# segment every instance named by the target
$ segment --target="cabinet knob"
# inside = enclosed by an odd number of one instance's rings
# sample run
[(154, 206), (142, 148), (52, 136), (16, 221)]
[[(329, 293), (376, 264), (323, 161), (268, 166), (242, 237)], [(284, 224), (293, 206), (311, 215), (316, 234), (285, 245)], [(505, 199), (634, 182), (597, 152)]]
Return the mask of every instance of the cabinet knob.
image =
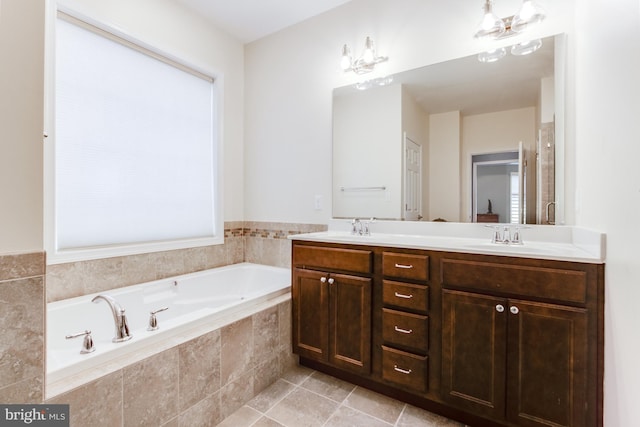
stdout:
[(510, 308), (510, 312), (515, 315), (519, 313), (519, 311), (518, 307), (514, 306), (511, 306)]
[(326, 283), (327, 279), (326, 277), (321, 277), (320, 279), (321, 283)]
[(501, 313), (505, 311), (505, 309), (503, 305), (499, 304), (497, 304), (496, 307), (495, 306), (497, 312)]
[(335, 280), (336, 279), (330, 278), (329, 277), (328, 282), (330, 285), (334, 284)]

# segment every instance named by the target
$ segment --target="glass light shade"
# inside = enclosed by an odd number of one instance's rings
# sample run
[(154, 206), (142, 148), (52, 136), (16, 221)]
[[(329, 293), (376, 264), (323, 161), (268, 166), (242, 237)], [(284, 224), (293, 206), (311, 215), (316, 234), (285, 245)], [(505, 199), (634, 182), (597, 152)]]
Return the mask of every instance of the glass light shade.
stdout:
[(366, 63), (373, 63), (375, 59), (375, 55), (374, 51), (373, 42), (370, 38), (371, 37), (367, 37), (365, 41), (365, 49), (362, 56), (362, 60)]
[(501, 47), (490, 51), (483, 52), (478, 55), (478, 59), (480, 62), (487, 63), (495, 62), (503, 58), (507, 54), (506, 49)]
[(544, 9), (532, 0), (524, 0), (520, 10), (513, 18), (511, 25), (512, 31), (519, 32), (544, 20), (546, 16)]
[(491, 38), (497, 38), (505, 32), (506, 28), (503, 20), (493, 13), (492, 8), (492, 3), (490, 0), (486, 0), (483, 8), (484, 14), (483, 18), (473, 36), (478, 39)]
[(511, 46), (511, 55), (522, 56), (527, 55), (532, 53), (539, 49), (542, 45), (542, 39), (534, 39), (536, 40), (525, 41), (515, 45)]
[(372, 83), (371, 80), (367, 80), (362, 82), (358, 82), (353, 86), (357, 89), (363, 91), (368, 89), (372, 87)]
[(340, 63), (341, 68), (346, 71), (347, 70), (352, 67), (351, 66), (352, 60), (350, 53), (349, 47), (345, 44), (343, 47), (342, 51), (342, 55)]

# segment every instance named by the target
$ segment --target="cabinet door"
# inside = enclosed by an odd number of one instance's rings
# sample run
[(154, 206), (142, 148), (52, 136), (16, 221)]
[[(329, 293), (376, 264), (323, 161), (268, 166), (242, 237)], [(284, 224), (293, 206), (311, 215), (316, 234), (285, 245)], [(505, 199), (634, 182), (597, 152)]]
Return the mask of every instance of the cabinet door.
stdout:
[(442, 321), (442, 397), (445, 401), (476, 414), (496, 419), (505, 419), (505, 396), (507, 309), (506, 299), (458, 291), (443, 290)]
[(329, 340), (328, 336), (329, 324), (328, 320), (329, 312), (329, 306), (327, 278), (327, 274), (319, 272), (301, 269), (294, 269), (292, 288), (293, 331), (292, 329), (293, 351), (298, 355), (312, 359), (328, 361)]
[(347, 275), (331, 274), (329, 284), (331, 314), (330, 319), (330, 352), (329, 361), (336, 366), (362, 374), (369, 374), (371, 370), (371, 279)]
[(515, 300), (509, 300), (509, 319), (508, 380), (507, 384), (508, 397), (507, 416), (510, 421), (522, 426), (585, 426), (589, 424), (586, 417), (587, 333), (587, 310), (577, 308)]

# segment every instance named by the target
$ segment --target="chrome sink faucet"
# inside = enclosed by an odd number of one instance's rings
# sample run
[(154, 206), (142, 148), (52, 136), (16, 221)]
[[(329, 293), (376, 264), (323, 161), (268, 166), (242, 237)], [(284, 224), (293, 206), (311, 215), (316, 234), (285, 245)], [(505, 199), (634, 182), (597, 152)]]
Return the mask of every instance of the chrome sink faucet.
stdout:
[(126, 341), (132, 338), (132, 336), (129, 331), (129, 327), (125, 313), (125, 310), (115, 299), (108, 295), (98, 295), (92, 299), (92, 302), (97, 303), (101, 300), (103, 300), (108, 303), (113, 315), (115, 327), (115, 336), (111, 341), (116, 343)]
[(371, 217), (369, 221), (364, 221), (358, 218), (352, 219), (351, 223), (352, 227), (351, 234), (353, 235), (370, 236), (371, 232), (370, 227), (373, 222), (375, 222), (375, 218)]
[(503, 244), (522, 245), (523, 241), (521, 235), (520, 226), (515, 226), (512, 231), (512, 227), (508, 225), (503, 226), (492, 226), (493, 230), (492, 238), (491, 242), (494, 243)]

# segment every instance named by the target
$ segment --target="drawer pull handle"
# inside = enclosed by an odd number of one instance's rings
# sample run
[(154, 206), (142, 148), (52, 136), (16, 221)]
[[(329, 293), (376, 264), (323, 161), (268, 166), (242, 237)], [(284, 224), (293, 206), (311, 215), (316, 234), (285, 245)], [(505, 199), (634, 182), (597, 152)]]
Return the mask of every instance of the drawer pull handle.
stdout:
[(406, 269), (412, 269), (413, 267), (413, 265), (406, 265), (395, 263), (395, 267), (397, 268)]
[(396, 325), (397, 326), (394, 326), (395, 331), (398, 332), (406, 334), (411, 334), (413, 332), (412, 329), (407, 330), (405, 329), (400, 328)]
[(413, 296), (412, 294), (408, 295), (399, 293), (398, 292), (394, 292), (395, 296), (396, 297), (400, 298), (409, 299), (413, 298)]
[(410, 369), (407, 370), (400, 368), (396, 365), (394, 365), (394, 370), (401, 373), (406, 374), (411, 374), (412, 370)]

